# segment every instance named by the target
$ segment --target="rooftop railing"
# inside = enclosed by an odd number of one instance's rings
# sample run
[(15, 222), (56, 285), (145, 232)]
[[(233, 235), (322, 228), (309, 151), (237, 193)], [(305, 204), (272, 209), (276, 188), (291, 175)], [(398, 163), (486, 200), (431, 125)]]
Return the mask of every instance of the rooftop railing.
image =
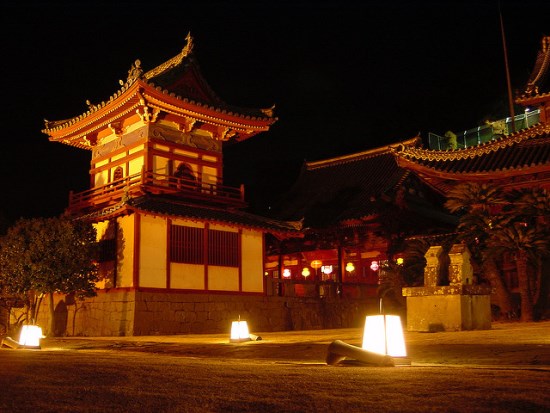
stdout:
[(540, 109), (530, 111), (514, 116), (513, 123), (511, 117), (488, 123), (488, 124), (467, 130), (456, 134), (456, 144), (451, 142), (448, 137), (444, 137), (430, 132), (428, 135), (428, 143), (429, 149), (436, 150), (444, 150), (463, 149), (485, 143), (504, 135), (508, 135), (512, 133), (514, 128), (518, 131), (532, 126), (539, 122), (540, 116)]

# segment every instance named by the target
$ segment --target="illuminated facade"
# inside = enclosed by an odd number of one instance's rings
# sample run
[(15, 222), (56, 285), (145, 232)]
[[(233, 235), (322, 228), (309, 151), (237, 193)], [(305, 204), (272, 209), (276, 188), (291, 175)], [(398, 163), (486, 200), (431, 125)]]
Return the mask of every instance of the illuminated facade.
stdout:
[(417, 147), (420, 141), (418, 137), (402, 142), (349, 155), (304, 164), (300, 175), (294, 186), (282, 200), (276, 215), (282, 220), (301, 220), (303, 228), (303, 238), (276, 240), (269, 244), (266, 271), (278, 286), (278, 294), (311, 297), (324, 297), (337, 296), (343, 298), (376, 299), (380, 282), (390, 261), (396, 264), (402, 263), (402, 242), (408, 236), (446, 233), (453, 230), (457, 220), (445, 212), (441, 206), (444, 198), (406, 169), (398, 165), (394, 152), (399, 147)]
[[(236, 188), (224, 186), (222, 148), (223, 143), (243, 141), (258, 133), (267, 131), (276, 120), (271, 109), (247, 109), (232, 107), (215, 95), (202, 76), (193, 53), (193, 39), (188, 35), (185, 47), (178, 55), (149, 71), (143, 71), (139, 59), (131, 68), (120, 89), (106, 101), (96, 105), (89, 102), (87, 112), (68, 120), (47, 122), (44, 131), (50, 140), (91, 151), (90, 189), (80, 193), (71, 193), (67, 213), (76, 219), (94, 222), (101, 248), (99, 261), (102, 276), (98, 297), (87, 302), (78, 318), (80, 334), (124, 335), (212, 330), (216, 320), (211, 320), (204, 314), (187, 321), (173, 319), (173, 309), (181, 307), (181, 294), (264, 295), (264, 236), (266, 232), (280, 234), (297, 231), (295, 226), (246, 213), (243, 186)], [(195, 301), (187, 299), (188, 307), (195, 307)], [(151, 314), (151, 305), (158, 308)]]
[[(400, 250), (399, 240), (409, 237), (432, 237), (454, 231), (456, 224), (441, 207), (449, 190), (459, 183), (470, 182), (492, 183), (506, 190), (535, 186), (550, 189), (550, 98), (548, 76), (550, 65), (550, 37), (545, 37), (529, 82), (524, 91), (515, 101), (527, 111), (540, 111), (538, 122), (480, 145), (454, 150), (423, 149), (421, 139), (417, 138), (358, 153), (305, 164), (295, 185), (283, 200), (278, 215), (281, 219), (303, 220), (304, 238), (272, 242), (266, 269), (282, 287), (278, 293), (308, 296), (335, 294), (343, 296), (376, 296), (384, 265), (390, 260), (397, 263)], [(513, 291), (517, 291), (516, 265), (505, 258), (501, 268), (508, 286)], [(333, 270), (325, 275), (319, 268), (329, 264)], [(320, 291), (310, 286), (313, 279), (321, 283)]]

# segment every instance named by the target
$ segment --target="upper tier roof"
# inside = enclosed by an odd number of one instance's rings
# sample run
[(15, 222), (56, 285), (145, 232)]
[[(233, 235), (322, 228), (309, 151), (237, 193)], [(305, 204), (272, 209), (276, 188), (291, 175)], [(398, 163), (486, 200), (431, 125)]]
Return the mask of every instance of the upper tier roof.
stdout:
[(69, 119), (53, 121), (45, 120), (44, 133), (50, 136), (50, 140), (57, 141), (89, 150), (94, 144), (93, 138), (100, 130), (137, 112), (145, 121), (154, 121), (159, 114), (165, 114), (178, 118), (183, 125), (207, 124), (220, 131), (215, 138), (222, 140), (234, 139), (238, 141), (245, 139), (257, 133), (268, 130), (270, 125), (278, 119), (273, 116), (273, 108), (261, 109), (243, 108), (229, 105), (220, 99), (212, 90), (201, 74), (199, 66), (193, 54), (193, 38), (188, 34), (186, 45), (179, 54), (147, 72), (143, 71), (139, 59), (130, 68), (126, 82), (120, 81), (121, 88), (107, 100), (95, 105), (87, 101), (88, 111)]
[(282, 201), (278, 215), (282, 220), (302, 220), (305, 228), (328, 228), (341, 225), (353, 225), (373, 219), (377, 216), (386, 214), (391, 210), (395, 212), (393, 216), (402, 221), (404, 226), (421, 221), (422, 215), (434, 218), (438, 213), (424, 196), (418, 182), (408, 182), (412, 175), (396, 163), (392, 148), (399, 146), (408, 148), (416, 147), (421, 142), (418, 137), (403, 142), (358, 153), (305, 164), (295, 185)]

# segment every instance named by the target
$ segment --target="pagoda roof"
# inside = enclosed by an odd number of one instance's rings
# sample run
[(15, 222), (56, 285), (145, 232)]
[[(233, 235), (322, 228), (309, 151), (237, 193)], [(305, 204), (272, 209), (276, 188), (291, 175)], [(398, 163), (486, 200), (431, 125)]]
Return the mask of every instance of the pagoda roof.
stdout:
[(550, 36), (543, 36), (541, 43), (541, 47), (537, 55), (533, 69), (527, 83), (521, 96), (516, 99), (516, 103), (525, 105), (536, 104), (546, 100), (550, 97), (550, 90), (548, 90), (549, 83), (548, 78), (550, 74)]
[(306, 162), (296, 183), (279, 205), (278, 215), (281, 219), (292, 220), (303, 220), (304, 227), (313, 228), (328, 228), (336, 226), (355, 226), (373, 219), (392, 208), (399, 211), (401, 218), (408, 214), (410, 220), (414, 215), (418, 222), (418, 214), (427, 215), (435, 211), (432, 205), (420, 197), (402, 193), (406, 206), (399, 204), (400, 191), (404, 191), (405, 183), (411, 176), (410, 172), (398, 165), (394, 155), (394, 147), (413, 148), (420, 144), (420, 138), (414, 138), (396, 144), (315, 162)]
[(550, 164), (550, 124), (539, 123), (531, 127), (480, 145), (463, 149), (445, 151), (429, 150), (417, 147), (397, 147), (392, 149), (400, 166), (413, 171), (430, 185), (443, 194), (453, 185), (453, 181), (500, 180), (507, 180), (511, 182), (514, 177), (520, 179), (528, 174), (532, 174), (547, 171)]
[(140, 60), (136, 60), (129, 70), (126, 81), (120, 81), (121, 87), (109, 99), (98, 104), (92, 104), (87, 100), (88, 110), (80, 115), (67, 119), (53, 121), (45, 120), (45, 128), (41, 131), (50, 136), (50, 140), (57, 141), (85, 149), (90, 149), (95, 144), (94, 137), (98, 131), (124, 118), (137, 113), (147, 122), (154, 121), (159, 113), (166, 113), (180, 118), (184, 124), (186, 119), (212, 125), (221, 128), (220, 140), (227, 140), (231, 138), (238, 141), (243, 140), (257, 133), (268, 130), (270, 125), (278, 119), (273, 116), (273, 107), (264, 109), (255, 109), (232, 106), (226, 103), (215, 94), (201, 74), (199, 66), (193, 52), (193, 38), (188, 34), (186, 44), (180, 53), (165, 62), (146, 72), (142, 69)]
[(81, 216), (78, 218), (92, 221), (105, 219), (115, 216), (136, 212), (158, 216), (186, 219), (199, 222), (216, 223), (233, 227), (253, 229), (276, 234), (298, 236), (301, 228), (300, 223), (273, 219), (253, 214), (237, 209), (212, 206), (197, 205), (160, 196), (145, 195), (136, 198), (132, 198), (110, 207)]

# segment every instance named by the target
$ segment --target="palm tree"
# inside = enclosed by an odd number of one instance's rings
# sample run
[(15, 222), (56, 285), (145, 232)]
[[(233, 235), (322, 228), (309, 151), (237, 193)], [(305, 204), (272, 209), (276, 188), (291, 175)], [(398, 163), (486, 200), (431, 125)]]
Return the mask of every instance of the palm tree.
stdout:
[(497, 265), (497, 256), (485, 252), (488, 239), (495, 229), (506, 224), (507, 218), (499, 213), (506, 201), (500, 189), (495, 186), (473, 182), (466, 182), (458, 185), (449, 191), (445, 205), (450, 212), (461, 214), (458, 228), (459, 234), (458, 239), (466, 243), (472, 254), (472, 259), (480, 265), (483, 275), (493, 288), (495, 301), (499, 308), (501, 313), (507, 317), (512, 316), (513, 308), (511, 294)]
[(539, 256), (544, 256), (550, 254), (550, 241), (547, 232), (524, 222), (514, 222), (509, 225), (498, 228), (491, 235), (487, 242), (488, 251), (496, 255), (500, 255), (504, 253), (508, 253), (515, 257), (518, 280), (519, 290), (521, 298), (521, 321), (532, 321), (534, 318), (534, 297), (536, 297), (540, 285), (533, 275), (533, 269), (536, 269)]
[[(506, 212), (517, 222), (529, 225), (537, 230), (541, 237), (548, 235), (547, 231), (550, 214), (550, 193), (544, 188), (536, 187), (514, 190), (507, 194), (507, 205), (505, 208)], [(537, 260), (533, 264), (536, 273), (533, 282), (534, 289), (532, 298), (535, 307), (535, 311), (543, 311), (547, 307), (550, 288), (550, 278), (544, 276), (550, 269), (550, 262), (542, 258), (548, 254), (544, 251), (536, 257), (532, 258)]]
[(500, 188), (493, 185), (486, 184), (482, 184), (475, 182), (465, 182), (456, 186), (448, 192), (445, 206), (451, 213), (470, 213), (478, 211), (482, 211), (488, 213), (495, 211), (495, 208), (504, 203), (504, 197)]

